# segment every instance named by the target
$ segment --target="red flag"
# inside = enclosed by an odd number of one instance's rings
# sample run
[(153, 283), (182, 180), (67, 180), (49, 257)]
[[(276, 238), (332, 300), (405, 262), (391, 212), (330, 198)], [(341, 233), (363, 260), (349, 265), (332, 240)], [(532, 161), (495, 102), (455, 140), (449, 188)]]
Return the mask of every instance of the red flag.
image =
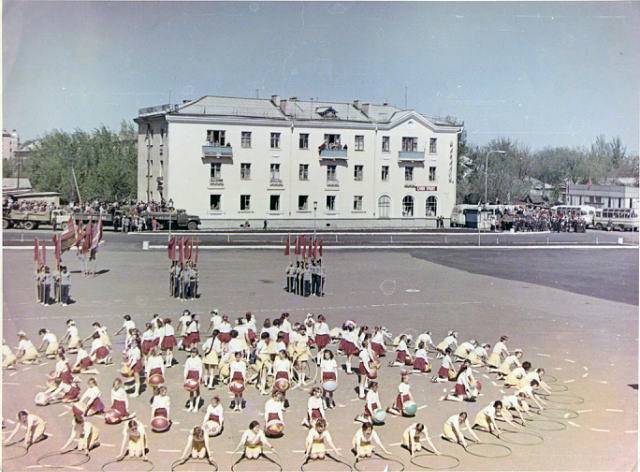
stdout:
[(187, 260), (191, 260), (193, 255), (193, 237), (189, 240), (188, 244), (187, 253)]
[(184, 262), (184, 237), (181, 237), (179, 241), (179, 263), (182, 265)]
[(290, 235), (288, 235), (288, 236), (285, 247), (284, 254), (285, 256), (289, 256), (290, 254)]
[(313, 242), (310, 236), (309, 238), (308, 247), (307, 256), (310, 260), (312, 256), (312, 244)]
[(38, 263), (37, 264), (37, 265), (41, 265), (40, 262), (39, 243), (38, 238), (34, 238), (34, 262)]
[(67, 229), (61, 234), (60, 238), (60, 242), (61, 254), (68, 250), (74, 245), (76, 238), (76, 230), (73, 219), (70, 215), (67, 225)]
[(295, 246), (294, 253), (296, 256), (300, 255), (300, 237), (298, 236), (296, 236)]
[(74, 245), (80, 248), (80, 243), (83, 241), (84, 237), (84, 230), (82, 220), (80, 220), (77, 227), (76, 228), (76, 232)]
[(85, 230), (82, 245), (81, 251), (83, 254), (88, 253), (91, 249), (92, 245), (93, 227), (93, 223), (91, 219)]
[(176, 236), (172, 236), (169, 241), (168, 244), (167, 249), (168, 253), (168, 257), (171, 261), (175, 261), (176, 247), (175, 249), (176, 243)]
[(323, 255), (323, 241), (324, 240), (320, 239), (319, 246), (319, 255), (321, 259)]
[(100, 217), (97, 223), (93, 228), (93, 233), (91, 236), (91, 250), (94, 251), (98, 249), (99, 243), (102, 238), (102, 221)]
[(306, 240), (304, 235), (302, 235), (301, 237), (300, 235), (301, 241), (302, 250), (301, 253), (302, 257), (305, 258), (306, 256)]
[(54, 256), (58, 267), (61, 263), (61, 253), (60, 240), (56, 234), (54, 234), (52, 239), (54, 247)]
[(198, 261), (199, 251), (199, 240), (197, 240), (196, 243), (195, 253), (194, 262), (197, 266)]
[(45, 241), (41, 241), (41, 250), (42, 254), (41, 263), (42, 265), (46, 265), (46, 250)]
[(316, 239), (314, 239), (314, 243), (312, 253), (313, 260), (317, 258), (318, 240)]

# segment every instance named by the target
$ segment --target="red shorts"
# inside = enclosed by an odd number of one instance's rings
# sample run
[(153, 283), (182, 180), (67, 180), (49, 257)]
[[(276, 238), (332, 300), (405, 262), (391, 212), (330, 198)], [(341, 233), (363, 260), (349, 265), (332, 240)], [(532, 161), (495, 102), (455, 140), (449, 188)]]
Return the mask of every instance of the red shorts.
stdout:
[(162, 369), (160, 368), (152, 368), (148, 375), (150, 377), (155, 374), (163, 375), (162, 374)]
[(341, 342), (343, 352), (347, 355), (354, 355), (358, 354), (359, 351), (355, 345), (351, 342), (343, 339)]
[(163, 350), (172, 350), (176, 345), (177, 344), (175, 336), (171, 335), (172, 336), (167, 336), (162, 339), (161, 348)]
[[(371, 405), (371, 409), (370, 409), (368, 404), (365, 403), (365, 409), (364, 407), (365, 415), (371, 417), (376, 410), (380, 408), (379, 407), (376, 403), (372, 403)], [(373, 411), (370, 410), (373, 409)]]
[(396, 400), (395, 405), (396, 409), (400, 410), (401, 412), (403, 409), (403, 404), (411, 399), (410, 395), (402, 395), (398, 394)]
[(336, 376), (335, 372), (330, 371), (326, 371), (322, 373), (322, 382), (329, 381), (329, 380), (336, 381)]
[(97, 360), (101, 360), (109, 356), (109, 349), (105, 346), (101, 346), (95, 351), (95, 355)]
[(117, 411), (123, 417), (129, 416), (128, 415), (128, 413), (126, 409), (126, 405), (124, 401), (118, 400), (114, 400), (111, 407), (112, 409)]
[(385, 349), (382, 344), (374, 343), (372, 341), (371, 346), (372, 350), (379, 356), (385, 353)]
[(144, 340), (141, 346), (141, 350), (142, 354), (147, 355), (154, 346), (154, 341), (152, 340)]
[(200, 336), (198, 332), (191, 332), (185, 336), (184, 343), (184, 344), (188, 346), (200, 342)]
[(459, 383), (456, 383), (454, 392), (455, 396), (456, 396), (460, 397), (465, 395), (466, 393), (466, 391), (465, 386)]
[(222, 343), (227, 343), (229, 342), (231, 338), (230, 333), (226, 332), (227, 333), (219, 333), (217, 337), (220, 341)]
[(143, 365), (141, 360), (138, 360), (134, 366), (133, 365), (132, 369), (135, 373), (139, 373), (142, 372), (143, 368)]
[(427, 369), (427, 364), (425, 359), (424, 358), (416, 357), (413, 364), (413, 368), (422, 372), (425, 372)]
[(84, 357), (80, 362), (80, 364), (79, 364), (82, 369), (85, 369), (93, 365), (93, 362), (90, 357)]
[(402, 363), (404, 365), (407, 357), (407, 355), (406, 351), (396, 351), (396, 361)]
[(448, 379), (448, 375), (449, 371), (446, 367), (442, 366), (441, 366), (438, 371), (438, 377), (441, 378)]
[(316, 420), (322, 418), (322, 415), (320, 409), (312, 409), (311, 414), (311, 420)]
[(283, 378), (287, 380), (289, 380), (289, 376), (288, 372), (282, 371), (280, 371), (276, 373), (275, 378), (277, 380), (281, 378)]
[(252, 330), (248, 330), (247, 332), (247, 336), (250, 342), (250, 343), (254, 343), (257, 337), (256, 333)]
[(318, 351), (323, 349), (328, 345), (330, 344), (331, 339), (329, 334), (316, 334), (315, 337), (315, 343), (317, 347)]
[(274, 420), (281, 420), (280, 416), (276, 413), (268, 413), (267, 422)]
[(100, 413), (104, 412), (104, 405), (100, 398), (96, 398), (91, 404), (88, 409), (88, 413), (92, 414), (95, 413)]
[(289, 340), (289, 333), (285, 333), (287, 332), (280, 331), (279, 334), (283, 336), (283, 341), (286, 346), (288, 346), (290, 341)]
[(231, 381), (235, 381), (244, 382), (245, 381), (243, 376), (241, 372), (236, 372), (238, 371), (234, 372), (231, 378)]
[(218, 415), (210, 414), (208, 418), (209, 421), (213, 421), (217, 423), (220, 423), (219, 417)]
[(198, 371), (192, 370), (191, 370), (187, 372), (187, 379), (191, 379), (199, 381), (200, 380)]

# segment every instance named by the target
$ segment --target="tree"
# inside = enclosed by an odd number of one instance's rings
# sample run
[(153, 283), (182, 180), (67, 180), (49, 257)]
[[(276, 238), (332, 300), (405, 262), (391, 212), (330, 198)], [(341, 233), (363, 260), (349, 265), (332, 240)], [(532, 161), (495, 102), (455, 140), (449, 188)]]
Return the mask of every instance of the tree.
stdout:
[(33, 188), (42, 191), (58, 191), (64, 199), (71, 201), (79, 201), (72, 175), (72, 168), (75, 172), (82, 201), (93, 200), (110, 201), (135, 198), (137, 181), (137, 163), (136, 136), (132, 125), (123, 121), (120, 131), (116, 133), (104, 127), (99, 128), (90, 133), (79, 130), (69, 133), (56, 130), (42, 137), (29, 158), (28, 172)]

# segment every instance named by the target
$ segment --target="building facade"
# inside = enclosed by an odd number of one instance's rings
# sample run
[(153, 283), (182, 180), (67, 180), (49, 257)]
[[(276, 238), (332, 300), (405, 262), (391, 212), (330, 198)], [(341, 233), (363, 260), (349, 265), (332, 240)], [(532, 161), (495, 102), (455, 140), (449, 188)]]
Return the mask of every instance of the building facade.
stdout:
[(19, 144), (19, 137), (16, 130), (9, 131), (7, 130), (3, 130), (2, 137), (2, 159), (13, 160), (15, 156), (15, 152), (18, 148)]
[(253, 227), (267, 220), (270, 227), (405, 227), (434, 227), (437, 216), (449, 218), (456, 196), (457, 142), (461, 126), (431, 118), (411, 110), (401, 110), (387, 104), (317, 102), (293, 99), (256, 99), (207, 96), (181, 105), (166, 105), (141, 110), (136, 120), (139, 127), (138, 144), (138, 199), (143, 200), (172, 200), (176, 207), (198, 215), (207, 226), (236, 227), (248, 220)]
[(569, 184), (565, 189), (563, 201), (567, 204), (572, 205), (586, 205), (593, 206), (597, 208), (618, 208), (639, 209), (639, 188), (630, 186), (606, 185), (597, 185)]

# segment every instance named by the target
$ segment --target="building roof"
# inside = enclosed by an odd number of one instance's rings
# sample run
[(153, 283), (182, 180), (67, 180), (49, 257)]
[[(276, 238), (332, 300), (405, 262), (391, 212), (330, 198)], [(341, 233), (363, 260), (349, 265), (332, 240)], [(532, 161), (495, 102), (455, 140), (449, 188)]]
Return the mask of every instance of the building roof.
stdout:
[(357, 100), (350, 102), (300, 100), (294, 97), (288, 99), (279, 97), (275, 95), (269, 99), (214, 96), (208, 95), (198, 99), (186, 101), (179, 105), (172, 105), (168, 104), (140, 109), (138, 117), (146, 117), (169, 114), (174, 115), (218, 116), (235, 117), (260, 118), (305, 121), (318, 121), (329, 122), (334, 121), (367, 123), (372, 125), (378, 123), (389, 123), (416, 114), (436, 126), (460, 127), (460, 124), (455, 124), (448, 120), (436, 118), (410, 110), (403, 110), (387, 103), (381, 104), (364, 103)]
[[(16, 190), (18, 187), (18, 178), (2, 178), (2, 184), (3, 192)], [(29, 178), (20, 178), (20, 190), (30, 190), (32, 187)]]

